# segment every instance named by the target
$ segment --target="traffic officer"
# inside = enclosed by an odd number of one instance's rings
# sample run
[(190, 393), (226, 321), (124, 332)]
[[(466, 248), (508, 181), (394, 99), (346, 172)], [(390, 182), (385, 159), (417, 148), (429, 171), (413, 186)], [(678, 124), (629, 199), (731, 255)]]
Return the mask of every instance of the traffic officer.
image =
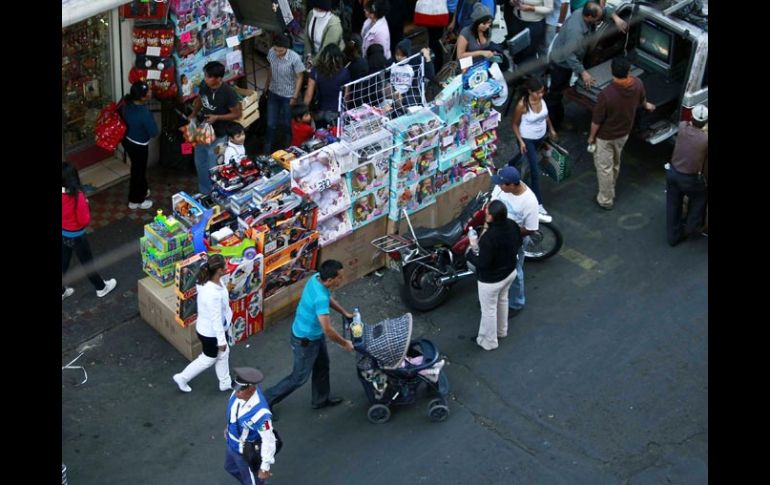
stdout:
[(282, 444), (272, 425), (272, 415), (266, 399), (258, 385), (263, 379), (263, 374), (255, 368), (242, 367), (234, 369), (233, 391), (228, 404), (228, 418), (225, 434), (227, 449), (225, 464), (225, 470), (239, 480), (241, 484), (256, 485), (271, 477), (270, 468), (274, 461), (274, 456), (280, 449)]

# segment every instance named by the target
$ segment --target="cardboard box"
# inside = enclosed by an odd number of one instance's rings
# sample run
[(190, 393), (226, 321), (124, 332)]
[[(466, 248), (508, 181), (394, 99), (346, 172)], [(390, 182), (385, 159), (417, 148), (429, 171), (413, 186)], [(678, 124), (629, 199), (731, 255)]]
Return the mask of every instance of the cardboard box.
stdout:
[(311, 275), (297, 282), (292, 285), (282, 289), (264, 300), (264, 328), (265, 328), (294, 313), (297, 305), (300, 299), (306, 283)]
[(480, 192), (485, 192), (490, 190), (491, 178), (487, 172), (484, 173), (458, 185), (437, 196), (435, 206), (436, 210), (435, 225), (429, 225), (425, 227), (438, 227), (447, 223), (459, 215), (468, 202)]
[(172, 287), (163, 288), (157, 285), (151, 278), (147, 277), (138, 281), (138, 298), (140, 315), (145, 322), (152, 327), (166, 340), (180, 352), (187, 360), (194, 360), (201, 352), (201, 343), (197, 337), (194, 323), (187, 327), (180, 326), (176, 321), (176, 315), (177, 295)]
[(348, 235), (322, 248), (320, 253), (319, 264), (328, 259), (334, 259), (340, 261), (344, 266), (343, 285), (356, 280), (380, 268), (385, 266), (385, 255), (371, 244), (371, 241), (386, 234), (388, 218), (380, 218), (360, 228)]

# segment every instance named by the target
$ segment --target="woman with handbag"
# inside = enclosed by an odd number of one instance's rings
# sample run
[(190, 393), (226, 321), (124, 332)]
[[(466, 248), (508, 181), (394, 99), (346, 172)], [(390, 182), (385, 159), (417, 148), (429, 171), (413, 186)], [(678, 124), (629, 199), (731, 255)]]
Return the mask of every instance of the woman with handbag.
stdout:
[[(85, 231), (91, 219), (90, 209), (81, 184), (77, 170), (69, 163), (65, 161), (62, 166), (62, 277), (66, 274), (73, 252), (75, 253), (85, 270), (89, 280), (96, 290), (97, 297), (102, 298), (112, 291), (117, 284), (115, 279), (103, 280), (94, 267), (93, 256)], [(62, 285), (62, 301), (74, 293), (74, 288)]]
[(499, 52), (500, 48), (490, 40), (490, 30), (493, 22), (493, 18), (490, 10), (479, 1), (474, 6), (471, 16), (472, 24), (462, 30), (457, 41), (457, 60), (467, 57), (472, 57), (474, 63), (486, 58), (491, 62), (498, 62), (502, 71), (507, 70), (508, 66), (507, 58)]
[(529, 165), (530, 181), (529, 186), (537, 197), (540, 215), (549, 215), (543, 205), (539, 183), (539, 150), (548, 134), (552, 140), (556, 140), (558, 136), (548, 115), (548, 108), (544, 99), (545, 88), (537, 77), (532, 76), (525, 79), (516, 97), (516, 105), (512, 120), (512, 129), (519, 143), (520, 155), (511, 160), (508, 164), (513, 165), (524, 155), (528, 161)]
[(152, 96), (149, 86), (145, 81), (138, 81), (132, 84), (129, 94), (124, 97), (125, 103), (122, 109), (122, 114), (127, 126), (127, 131), (122, 144), (131, 161), (128, 201), (128, 207), (133, 210), (151, 208), (153, 204), (149, 198), (150, 192), (146, 176), (148, 159), (148, 151), (150, 140), (158, 135), (159, 131), (154, 118), (147, 105)]

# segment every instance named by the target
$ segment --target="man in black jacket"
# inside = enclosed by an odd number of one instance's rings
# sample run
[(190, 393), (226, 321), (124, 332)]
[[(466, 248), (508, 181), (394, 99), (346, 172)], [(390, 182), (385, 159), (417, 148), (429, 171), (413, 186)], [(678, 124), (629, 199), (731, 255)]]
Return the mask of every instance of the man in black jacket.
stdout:
[(495, 350), (498, 346), (498, 338), (506, 338), (508, 327), (508, 291), (516, 276), (517, 254), (523, 242), (519, 225), (508, 218), (507, 208), (501, 200), (494, 200), (489, 204), (486, 217), (486, 228), (480, 236), (477, 247), (472, 247), (466, 258), (476, 267), (479, 297), (482, 315), (476, 343), (485, 350)]

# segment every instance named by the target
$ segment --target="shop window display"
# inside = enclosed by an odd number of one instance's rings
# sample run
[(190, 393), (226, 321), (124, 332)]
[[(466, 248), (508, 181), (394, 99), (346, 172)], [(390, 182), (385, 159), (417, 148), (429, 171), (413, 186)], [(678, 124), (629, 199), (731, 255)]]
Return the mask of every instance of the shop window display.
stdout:
[(64, 138), (64, 149), (67, 154), (94, 145), (94, 126), (100, 110), (112, 100), (112, 86), (111, 79), (109, 14), (101, 14), (62, 29), (62, 105), (64, 120), (63, 132)]

